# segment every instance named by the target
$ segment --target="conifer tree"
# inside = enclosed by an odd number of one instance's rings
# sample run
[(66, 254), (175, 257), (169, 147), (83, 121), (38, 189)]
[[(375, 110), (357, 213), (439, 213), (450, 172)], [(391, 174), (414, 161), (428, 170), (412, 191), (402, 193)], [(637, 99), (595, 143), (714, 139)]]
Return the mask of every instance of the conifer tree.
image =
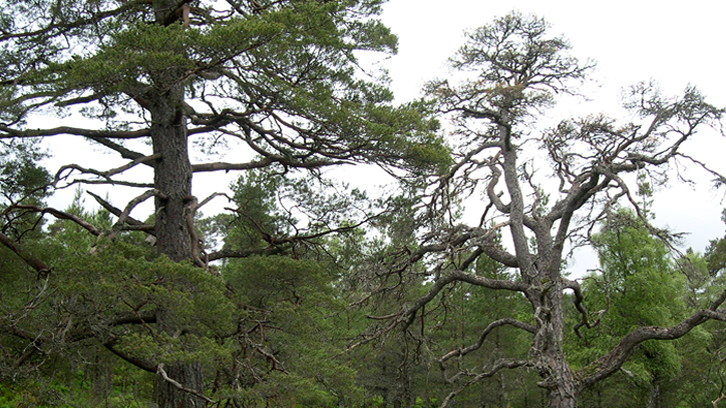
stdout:
[[(123, 158), (125, 164), (112, 168), (73, 157), (54, 175), (56, 188), (75, 184), (127, 186), (141, 191), (122, 209), (96, 194), (94, 200), (118, 219), (109, 230), (100, 230), (77, 216), (53, 209), (37, 208), (37, 212), (72, 220), (99, 239), (98, 254), (103, 248), (103, 241), (114, 241), (126, 230), (142, 231), (153, 238), (157, 254), (176, 263), (191, 263), (202, 272), (215, 259), (281, 252), (306, 238), (300, 230), (298, 236), (264, 236), (264, 248), (233, 248), (206, 254), (194, 225), (195, 213), (208, 199), (194, 196), (193, 174), (217, 171), (246, 171), (266, 168), (280, 173), (319, 176), (322, 168), (356, 162), (378, 164), (389, 170), (434, 167), (447, 157), (432, 132), (437, 124), (422, 118), (420, 105), (391, 106), (392, 97), (382, 81), (361, 72), (357, 52), (395, 52), (396, 38), (375, 17), (380, 12), (381, 0), (239, 0), (217, 1), (195, 0), (67, 1), (23, 0), (4, 6), (0, 20), (0, 59), (4, 68), (0, 75), (0, 140), (35, 139), (41, 137), (66, 137), (84, 139)], [(105, 346), (138, 367), (157, 373), (157, 402), (160, 407), (199, 407), (208, 403), (201, 365), (193, 359), (145, 360), (120, 349), (116, 342), (105, 341)], [(182, 351), (192, 348), (198, 331), (184, 312), (175, 309), (175, 303), (158, 300), (155, 308), (144, 315), (138, 305), (126, 310), (137, 314), (136, 323), (153, 324), (156, 338), (167, 338)], [(51, 271), (50, 260), (43, 260), (3, 236), (2, 243), (43, 275)], [(210, 147), (227, 146), (235, 151), (233, 162), (193, 161)], [(190, 281), (189, 291), (197, 294), (194, 284), (212, 284), (181, 265), (178, 270), (160, 260), (157, 266)], [(130, 213), (139, 203), (154, 199), (154, 215), (149, 222), (137, 220)], [(148, 176), (128, 176), (130, 168), (146, 168)], [(58, 124), (53, 118), (71, 117), (73, 125)], [(164, 290), (184, 290), (181, 280)], [(134, 321), (119, 315), (117, 323)], [(6, 212), (28, 211), (16, 206)]]

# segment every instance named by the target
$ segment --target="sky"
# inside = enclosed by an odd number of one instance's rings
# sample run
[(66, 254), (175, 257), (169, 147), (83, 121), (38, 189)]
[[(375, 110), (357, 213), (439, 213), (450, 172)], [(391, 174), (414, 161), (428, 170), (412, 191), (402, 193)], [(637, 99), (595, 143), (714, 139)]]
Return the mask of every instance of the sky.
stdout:
[(619, 87), (646, 79), (653, 78), (665, 86), (679, 90), (691, 82), (711, 91), (716, 101), (726, 105), (726, 95), (723, 89), (721, 67), (723, 60), (720, 43), (726, 38), (726, 5), (719, 2), (698, 0), (665, 6), (663, 2), (646, 0), (597, 2), (529, 0), (489, 1), (463, 0), (447, 0), (445, 5), (436, 0), (390, 0), (384, 7), (382, 19), (399, 37), (399, 53), (388, 62), (393, 88), (399, 98), (415, 95), (423, 82), (433, 77), (445, 74), (444, 62), (463, 43), (465, 30), (472, 30), (512, 11), (544, 17), (552, 26), (552, 32), (569, 38), (575, 55), (581, 58), (592, 58), (598, 62), (598, 77), (604, 85)]
[[(555, 114), (565, 116), (604, 112), (616, 117), (619, 112), (619, 96), (622, 88), (644, 80), (656, 80), (666, 93), (678, 94), (689, 84), (695, 85), (705, 93), (711, 103), (717, 106), (726, 106), (726, 84), (724, 80), (722, 43), (726, 40), (726, 4), (712, 0), (694, 0), (665, 6), (662, 1), (640, 0), (599, 2), (530, 0), (491, 1), (459, 0), (388, 0), (381, 18), (399, 37), (399, 50), (397, 55), (384, 59), (380, 65), (389, 72), (392, 88), (398, 102), (405, 102), (419, 96), (422, 85), (428, 80), (449, 75), (445, 61), (464, 43), (464, 31), (472, 30), (512, 11), (544, 17), (552, 26), (552, 33), (568, 38), (573, 48), (572, 54), (583, 60), (590, 58), (598, 63), (592, 77), (593, 82), (582, 89), (590, 100), (577, 100), (558, 107)], [(726, 229), (720, 219), (724, 193), (711, 190), (707, 175), (697, 172), (687, 172), (699, 182), (694, 186), (673, 185), (656, 194), (654, 208), (659, 226), (668, 226), (676, 231), (691, 232), (685, 244), (703, 252), (710, 240), (724, 235)], [(715, 132), (709, 132), (704, 139), (686, 146), (688, 150), (726, 173), (726, 161), (722, 158), (726, 148), (726, 141)], [(195, 188), (220, 185), (225, 190), (228, 179), (220, 183), (217, 175), (195, 175)], [(578, 275), (594, 265), (592, 256), (582, 255), (571, 267)], [(111, 161), (117, 158), (112, 154), (102, 154), (98, 147), (78, 151), (78, 155), (95, 155)], [(74, 193), (66, 191), (52, 201), (52, 205), (63, 208)], [(66, 155), (58, 155), (48, 165), (52, 172), (67, 159)], [(50, 149), (67, 144), (67, 138), (47, 139)], [(115, 205), (124, 207), (123, 200), (113, 200)], [(206, 193), (195, 191), (195, 196), (204, 197)], [(89, 196), (85, 204), (93, 204)]]

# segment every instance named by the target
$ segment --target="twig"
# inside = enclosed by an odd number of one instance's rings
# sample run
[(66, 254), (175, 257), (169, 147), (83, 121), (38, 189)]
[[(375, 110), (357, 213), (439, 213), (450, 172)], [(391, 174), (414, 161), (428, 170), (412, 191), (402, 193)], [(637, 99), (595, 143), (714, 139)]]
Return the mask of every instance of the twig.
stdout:
[(217, 402), (200, 393), (197, 391), (183, 386), (178, 382), (170, 378), (167, 374), (164, 369), (164, 363), (159, 363), (157, 367), (157, 373), (166, 381), (172, 385), (176, 388), (182, 391), (186, 392), (203, 399), (209, 403), (216, 404)]

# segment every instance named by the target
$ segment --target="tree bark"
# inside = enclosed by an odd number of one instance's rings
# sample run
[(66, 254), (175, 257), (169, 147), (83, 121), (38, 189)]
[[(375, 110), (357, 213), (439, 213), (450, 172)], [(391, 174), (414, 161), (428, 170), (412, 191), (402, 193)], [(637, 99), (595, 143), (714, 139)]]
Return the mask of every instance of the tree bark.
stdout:
[[(150, 133), (152, 142), (153, 154), (160, 156), (154, 163), (154, 187), (159, 192), (155, 198), (155, 222), (156, 244), (158, 253), (167, 257), (176, 262), (190, 260), (192, 256), (192, 236), (187, 220), (190, 215), (192, 198), (191, 190), (192, 172), (188, 149), (186, 120), (183, 112), (184, 100), (184, 86), (180, 83), (184, 73), (173, 68), (152, 74), (153, 88), (146, 96), (148, 103), (146, 107), (151, 117)], [(189, 363), (173, 363), (158, 371), (157, 378), (156, 400), (158, 408), (197, 408), (206, 406), (206, 401), (199, 396), (204, 395), (203, 380), (201, 366), (197, 361)], [(172, 336), (177, 336), (186, 328), (176, 325), (173, 312), (160, 305), (157, 311), (157, 330)], [(154, 0), (153, 4), (157, 22), (164, 25), (170, 24), (168, 20), (178, 5), (178, 0)], [(175, 50), (181, 54), (184, 50)]]
[(647, 408), (659, 408), (661, 405), (661, 389), (660, 382), (657, 376), (651, 381), (648, 398), (646, 405)]
[(544, 289), (541, 297), (543, 301), (534, 312), (539, 326), (533, 349), (536, 357), (539, 373), (543, 380), (540, 384), (547, 390), (548, 408), (577, 408), (579, 384), (566, 360), (563, 348), (564, 316), (562, 305), (562, 284), (555, 284), (548, 289)]
[[(206, 407), (206, 401), (199, 395), (203, 395), (203, 390), (201, 387), (203, 380), (201, 368), (200, 364), (196, 362), (184, 363), (173, 364), (165, 368), (166, 375), (171, 379), (184, 387), (195, 391), (198, 395), (187, 390), (181, 389), (171, 382), (164, 379), (160, 372), (158, 376), (157, 391), (156, 399), (158, 407), (171, 407), (176, 408), (197, 407)], [(191, 386), (198, 386), (198, 388), (191, 388)]]
[(186, 127), (182, 111), (183, 91), (178, 84), (168, 92), (168, 98), (157, 100), (150, 106), (152, 122), (151, 129), (153, 152), (161, 156), (155, 163), (154, 186), (161, 194), (155, 198), (156, 219), (155, 224), (158, 252), (177, 262), (190, 259), (192, 246), (191, 235), (186, 222), (186, 211), (190, 210), (192, 171), (188, 153)]
[[(192, 253), (192, 235), (186, 219), (194, 214), (186, 214), (191, 210), (191, 186), (192, 172), (188, 152), (185, 119), (182, 111), (183, 89), (180, 85), (174, 83), (164, 97), (152, 101), (150, 108), (152, 122), (151, 129), (153, 152), (161, 156), (155, 163), (154, 186), (160, 193), (155, 199), (155, 224), (156, 242), (158, 253), (178, 262), (189, 260)], [(188, 391), (181, 389), (158, 375), (157, 403), (160, 408), (196, 408), (206, 406), (206, 402), (201, 398)], [(200, 363), (169, 364), (166, 374), (184, 387), (203, 395), (204, 391)], [(157, 327), (161, 331), (173, 336), (178, 334), (182, 328), (174, 326), (172, 313), (161, 306), (158, 315)]]

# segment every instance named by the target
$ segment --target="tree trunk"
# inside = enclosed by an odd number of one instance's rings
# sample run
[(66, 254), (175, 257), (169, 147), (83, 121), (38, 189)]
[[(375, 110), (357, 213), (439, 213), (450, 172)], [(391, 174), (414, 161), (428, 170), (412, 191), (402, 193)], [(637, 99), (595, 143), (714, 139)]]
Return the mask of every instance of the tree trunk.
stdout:
[[(172, 95), (182, 93), (183, 89), (174, 89), (169, 92), (169, 98), (155, 101), (151, 107), (152, 124), (151, 129), (153, 152), (162, 156), (155, 163), (154, 187), (161, 193), (155, 199), (156, 218), (155, 222), (158, 252), (177, 262), (190, 259), (192, 251), (191, 235), (187, 225), (187, 213), (190, 209), (192, 172), (188, 154), (186, 129), (182, 109), (183, 95)], [(181, 88), (178, 84), (175, 88)]]
[[(152, 102), (151, 109), (152, 124), (151, 129), (153, 152), (162, 156), (155, 164), (154, 186), (160, 193), (155, 200), (156, 217), (155, 222), (158, 253), (178, 262), (190, 259), (192, 252), (192, 241), (187, 219), (192, 216), (190, 207), (192, 173), (187, 148), (187, 137), (184, 116), (182, 111), (183, 91), (181, 85), (173, 85), (166, 97)], [(158, 375), (157, 402), (159, 408), (196, 408), (206, 406), (205, 401), (192, 393), (182, 389)], [(168, 377), (178, 383), (184, 388), (203, 394), (203, 381), (200, 363), (170, 364), (165, 371)], [(159, 330), (174, 336), (184, 329), (174, 325), (173, 312), (160, 307), (157, 311), (157, 325)]]
[(542, 382), (547, 392), (548, 408), (577, 408), (577, 403), (578, 389), (576, 380), (569, 366), (565, 360), (564, 351), (560, 348), (559, 350), (552, 350), (544, 354), (542, 358), (548, 366), (546, 369), (547, 373)]
[[(206, 401), (193, 393), (180, 389), (173, 384), (162, 378), (160, 373), (158, 377), (157, 396), (157, 407), (181, 408), (194, 407), (198, 408), (206, 406)], [(194, 363), (174, 364), (164, 368), (167, 376), (186, 388), (192, 389), (199, 393), (199, 395), (203, 395), (203, 391), (202, 387), (203, 381), (200, 363)]]
[(535, 297), (530, 297), (532, 304), (536, 306), (535, 315), (539, 328), (533, 346), (533, 351), (538, 361), (538, 367), (539, 373), (542, 378), (540, 385), (547, 390), (547, 407), (552, 408), (576, 408), (579, 391), (578, 384), (573, 373), (566, 360), (563, 345), (564, 315), (562, 305), (562, 285), (559, 279), (552, 286), (541, 291), (537, 289)]
[(661, 404), (660, 405), (661, 393), (661, 389), (660, 384), (657, 378), (651, 383), (646, 408), (659, 408)]
[[(154, 164), (154, 186), (158, 193), (155, 199), (155, 229), (158, 254), (169, 257), (172, 261), (181, 262), (192, 258), (192, 237), (188, 221), (193, 214), (191, 188), (192, 173), (188, 150), (186, 123), (183, 110), (184, 98), (184, 87), (180, 83), (183, 74), (171, 69), (153, 75), (154, 88), (148, 95), (148, 109), (151, 119), (150, 130), (154, 155), (159, 153), (160, 157)], [(206, 406), (206, 401), (198, 396), (204, 394), (202, 372), (200, 363), (193, 362), (181, 364), (170, 364), (165, 367), (166, 376), (173, 381), (166, 380), (160, 372), (157, 378), (157, 407), (162, 408), (197, 408)], [(160, 305), (157, 310), (157, 329), (172, 336), (178, 336), (186, 328), (177, 326), (173, 312)], [(158, 22), (177, 7), (177, 1), (155, 0), (154, 5)]]

